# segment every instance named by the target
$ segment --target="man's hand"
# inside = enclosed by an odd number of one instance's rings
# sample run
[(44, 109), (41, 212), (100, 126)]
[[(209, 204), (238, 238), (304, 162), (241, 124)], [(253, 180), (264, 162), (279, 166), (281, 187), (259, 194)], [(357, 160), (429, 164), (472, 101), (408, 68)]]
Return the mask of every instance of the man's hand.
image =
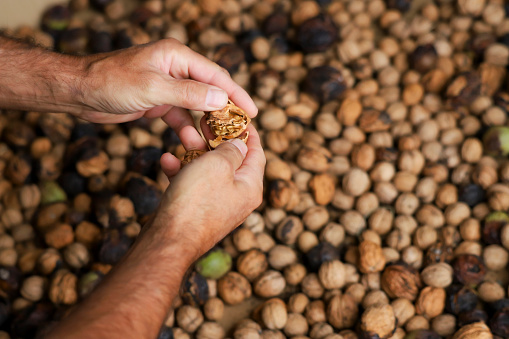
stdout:
[(173, 39), (168, 39), (115, 52), (81, 57), (69, 56), (56, 53), (0, 36), (0, 107), (10, 109), (33, 110), (40, 112), (59, 112), (70, 113), (85, 120), (98, 123), (120, 123), (137, 119), (143, 116), (150, 118), (161, 117), (168, 125), (174, 129), (187, 149), (205, 149), (206, 145), (195, 128), (192, 117), (185, 109), (210, 111), (223, 108), (229, 98), (253, 117), (257, 115), (257, 108), (245, 90), (235, 83), (226, 71), (216, 64)]
[(120, 51), (89, 57), (86, 68), (86, 75), (80, 90), (83, 94), (83, 102), (87, 108), (78, 114), (79, 117), (92, 122), (116, 123), (134, 120), (142, 116), (149, 118), (161, 117), (178, 134), (186, 149), (205, 149), (206, 145), (195, 129), (193, 119), (185, 109), (208, 111), (220, 109), (225, 106), (229, 98), (237, 105), (243, 108), (250, 117), (256, 116), (257, 108), (247, 92), (233, 81), (226, 70), (174, 39), (166, 39), (157, 42)]
[[(174, 158), (171, 154), (164, 154), (161, 160), (162, 168), (170, 178), (171, 184), (164, 197), (154, 221), (152, 227), (159, 227), (162, 234), (167, 233), (170, 237), (181, 240), (196, 248), (196, 256), (202, 255), (236, 227), (241, 224), (252, 211), (259, 206), (262, 200), (263, 188), (263, 175), (265, 163), (265, 156), (261, 146), (259, 135), (252, 125), (247, 128), (250, 134), (247, 146), (241, 140), (235, 139), (223, 143), (213, 151), (209, 152), (194, 160), (179, 171)], [(171, 227), (167, 228), (168, 220), (172, 220)]]
[(169, 153), (163, 156), (161, 165), (172, 181), (152, 221), (146, 224), (130, 251), (90, 296), (49, 334), (47, 338), (155, 338), (173, 299), (177, 295), (181, 279), (191, 263), (208, 250), (243, 221), (262, 201), (262, 184), (265, 159), (258, 134), (253, 126), (248, 126), (250, 134), (247, 146), (239, 139), (228, 142), (194, 160), (179, 171), (174, 167), (175, 160)]

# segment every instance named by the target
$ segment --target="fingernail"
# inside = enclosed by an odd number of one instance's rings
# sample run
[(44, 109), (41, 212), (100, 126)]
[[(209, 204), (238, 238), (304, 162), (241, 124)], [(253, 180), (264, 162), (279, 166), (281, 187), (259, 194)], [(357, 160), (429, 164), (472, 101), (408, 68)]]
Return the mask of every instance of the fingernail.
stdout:
[(244, 158), (246, 156), (247, 152), (248, 151), (247, 146), (242, 140), (236, 139), (229, 139), (231, 140), (226, 141), (231, 143), (238, 148)]
[(223, 108), (227, 104), (228, 98), (226, 92), (222, 90), (212, 88), (208, 90), (206, 98), (206, 105), (210, 107), (212, 109), (218, 109)]

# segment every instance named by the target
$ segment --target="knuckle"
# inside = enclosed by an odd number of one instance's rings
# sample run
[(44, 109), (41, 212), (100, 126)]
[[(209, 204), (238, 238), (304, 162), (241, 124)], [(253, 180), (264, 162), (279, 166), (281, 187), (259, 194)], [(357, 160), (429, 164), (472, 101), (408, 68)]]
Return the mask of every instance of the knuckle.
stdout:
[(181, 102), (182, 106), (187, 107), (193, 106), (196, 102), (197, 100), (196, 95), (197, 91), (196, 87), (192, 82), (186, 81), (181, 81), (178, 87), (176, 88), (178, 88), (177, 93), (176, 93)]

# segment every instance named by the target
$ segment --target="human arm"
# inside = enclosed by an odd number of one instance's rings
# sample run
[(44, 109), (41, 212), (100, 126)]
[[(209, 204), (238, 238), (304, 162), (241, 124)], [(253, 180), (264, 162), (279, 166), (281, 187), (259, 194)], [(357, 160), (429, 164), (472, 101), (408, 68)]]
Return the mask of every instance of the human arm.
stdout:
[(206, 153), (186, 166), (176, 174), (176, 170), (168, 162), (170, 154), (161, 159), (166, 173), (172, 177), (172, 183), (165, 193), (154, 219), (145, 226), (131, 250), (89, 297), (85, 300), (49, 334), (47, 338), (155, 338), (173, 299), (177, 295), (183, 275), (191, 263), (213, 246), (237, 226), (261, 203), (263, 171), (266, 160), (256, 130), (250, 125), (250, 136), (247, 146), (238, 140), (220, 145), (216, 150)]
[(223, 68), (173, 39), (166, 39), (156, 42), (109, 53), (86, 56), (70, 56), (53, 52), (5, 37), (0, 36), (0, 108), (26, 110), (34, 110), (40, 112), (59, 112), (70, 113), (82, 119), (99, 123), (118, 123), (135, 120), (143, 116), (150, 118), (160, 117), (176, 131), (185, 147), (205, 149), (206, 145), (194, 127), (193, 119), (185, 109), (202, 110), (206, 111), (222, 108), (226, 105), (228, 97), (241, 107), (253, 118), (257, 113), (257, 109), (247, 92), (235, 83)]

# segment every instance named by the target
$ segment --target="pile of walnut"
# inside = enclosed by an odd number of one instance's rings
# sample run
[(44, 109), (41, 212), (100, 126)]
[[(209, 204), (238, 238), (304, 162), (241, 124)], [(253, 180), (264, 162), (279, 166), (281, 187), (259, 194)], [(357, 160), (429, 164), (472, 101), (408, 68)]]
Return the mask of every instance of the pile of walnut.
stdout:
[[(53, 7), (43, 14), (43, 32), (26, 27), (6, 32), (67, 53), (82, 54), (106, 52), (171, 37), (177, 39), (227, 69), (233, 79), (248, 91), (261, 113), (251, 123), (258, 129), (267, 160), (265, 171), (265, 198), (262, 205), (193, 268), (162, 327), (160, 338), (311, 339), (447, 339), (509, 338), (509, 126), (509, 82), (506, 74), (509, 61), (509, 5), (500, 0), (128, 0), (71, 0), (69, 5)], [(173, 152), (184, 164), (203, 151), (186, 152), (175, 133), (161, 120), (141, 120), (119, 125), (90, 125), (66, 115), (4, 110), (0, 115), (0, 329), (0, 338), (32, 338), (92, 291), (128, 249), (157, 206), (168, 182), (158, 163), (163, 152)], [(249, 118), (231, 104), (224, 110), (208, 113), (208, 124), (213, 134), (210, 147), (232, 137), (244, 139)]]

